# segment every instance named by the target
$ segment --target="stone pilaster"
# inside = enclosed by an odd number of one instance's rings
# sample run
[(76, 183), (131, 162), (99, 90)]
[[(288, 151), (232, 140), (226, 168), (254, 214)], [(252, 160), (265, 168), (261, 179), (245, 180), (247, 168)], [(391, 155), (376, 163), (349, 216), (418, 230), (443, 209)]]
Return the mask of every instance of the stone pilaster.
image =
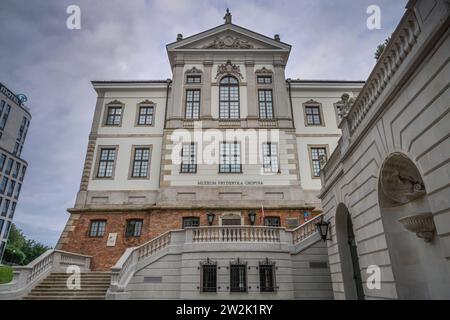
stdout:
[(250, 60), (245, 62), (246, 71), (247, 85), (247, 101), (248, 115), (247, 120), (258, 120), (257, 95), (256, 86), (256, 81), (254, 67), (254, 62)]
[(211, 100), (211, 79), (212, 67), (213, 63), (212, 60), (205, 60), (203, 63), (204, 68), (203, 71), (202, 84), (203, 82), (201, 94), (200, 117), (201, 120), (207, 120), (212, 119)]

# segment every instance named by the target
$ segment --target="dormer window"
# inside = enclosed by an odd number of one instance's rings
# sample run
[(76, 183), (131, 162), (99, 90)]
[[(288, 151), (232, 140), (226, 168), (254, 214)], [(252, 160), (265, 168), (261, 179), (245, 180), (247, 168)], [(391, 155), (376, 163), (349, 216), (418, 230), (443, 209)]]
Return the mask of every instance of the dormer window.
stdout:
[(189, 84), (200, 84), (201, 82), (201, 75), (187, 75), (186, 78), (186, 83)]
[(257, 83), (260, 84), (272, 84), (272, 76), (268, 75), (258, 75), (257, 78)]

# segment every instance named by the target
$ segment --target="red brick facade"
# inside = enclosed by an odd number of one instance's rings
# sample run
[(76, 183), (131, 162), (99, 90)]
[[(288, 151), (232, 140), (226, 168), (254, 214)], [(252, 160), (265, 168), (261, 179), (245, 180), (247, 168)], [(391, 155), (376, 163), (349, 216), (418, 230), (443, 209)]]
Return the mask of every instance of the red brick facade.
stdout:
[[(200, 217), (200, 226), (208, 226), (206, 213), (212, 210), (197, 210), (193, 211), (187, 210), (157, 210), (159, 211), (123, 213), (125, 212), (112, 213), (96, 212), (81, 213), (79, 219), (75, 220), (73, 231), (68, 232), (66, 243), (62, 244), (61, 249), (66, 251), (79, 253), (93, 256), (91, 268), (94, 270), (103, 270), (108, 269), (114, 265), (128, 247), (138, 246), (160, 235), (169, 230), (181, 229), (182, 225), (183, 217)], [(297, 209), (299, 210), (265, 210), (265, 217), (280, 217), (281, 227), (287, 227), (286, 218), (298, 218), (300, 225), (304, 222), (303, 214), (305, 210)], [(125, 237), (126, 222), (130, 219), (143, 219), (142, 233), (140, 237)], [(90, 221), (99, 219), (106, 220), (106, 229), (103, 237), (89, 237)], [(242, 211), (245, 225), (250, 225), (248, 212), (253, 211), (257, 213), (255, 225), (261, 225), (261, 211), (249, 210), (249, 211)], [(109, 233), (117, 233), (116, 245), (112, 247), (106, 247), (107, 238)], [(212, 212), (216, 214), (213, 225), (219, 225), (219, 218), (223, 213), (223, 211)]]

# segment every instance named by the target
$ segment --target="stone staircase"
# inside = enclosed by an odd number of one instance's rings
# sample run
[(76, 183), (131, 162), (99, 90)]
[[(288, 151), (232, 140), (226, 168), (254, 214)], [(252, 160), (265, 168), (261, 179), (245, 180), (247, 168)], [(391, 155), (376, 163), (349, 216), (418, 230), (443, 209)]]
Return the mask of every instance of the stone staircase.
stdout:
[(35, 287), (31, 291), (28, 295), (23, 298), (29, 300), (105, 300), (105, 295), (109, 287), (111, 277), (110, 272), (88, 272), (86, 273), (81, 273), (81, 278), (80, 289), (69, 289), (67, 286), (67, 279), (72, 274), (60, 273), (52, 273), (48, 276)]

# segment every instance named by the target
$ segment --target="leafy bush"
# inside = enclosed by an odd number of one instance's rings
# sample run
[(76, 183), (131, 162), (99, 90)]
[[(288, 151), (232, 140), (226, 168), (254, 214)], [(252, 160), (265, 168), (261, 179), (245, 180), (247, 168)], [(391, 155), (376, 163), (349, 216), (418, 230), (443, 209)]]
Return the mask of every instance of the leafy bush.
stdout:
[(11, 281), (13, 277), (13, 271), (11, 267), (7, 266), (0, 266), (0, 284), (2, 284), (7, 283)]

